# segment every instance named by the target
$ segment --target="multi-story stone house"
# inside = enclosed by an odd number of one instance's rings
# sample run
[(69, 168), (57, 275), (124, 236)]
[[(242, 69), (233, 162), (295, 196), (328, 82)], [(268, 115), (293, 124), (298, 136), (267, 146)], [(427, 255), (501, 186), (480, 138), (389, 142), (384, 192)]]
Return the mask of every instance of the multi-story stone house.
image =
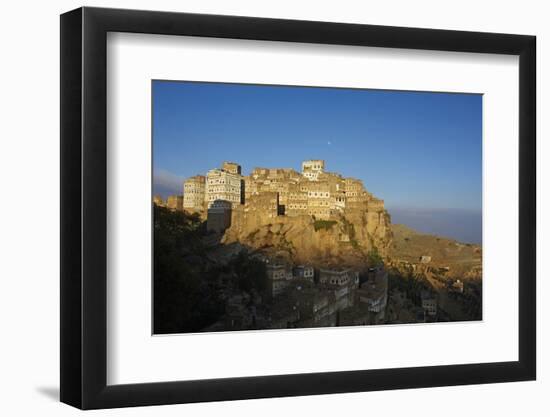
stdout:
[(222, 165), (222, 170), (233, 174), (241, 175), (241, 167), (238, 163), (232, 162), (224, 161)]
[(359, 277), (358, 272), (347, 268), (341, 269), (319, 269), (319, 281), (321, 284), (339, 286), (350, 286), (355, 287), (359, 285)]
[(294, 277), (298, 279), (302, 279), (313, 282), (314, 280), (314, 268), (311, 266), (301, 265), (297, 265), (299, 266), (294, 267), (293, 272)]
[(289, 266), (280, 264), (268, 264), (266, 269), (268, 280), (271, 286), (271, 292), (273, 296), (276, 296), (283, 292), (289, 285), (289, 281), (293, 278), (292, 270)]
[(244, 199), (243, 188), (243, 180), (240, 174), (233, 172), (226, 171), (222, 169), (212, 169), (207, 173), (206, 180), (206, 192), (205, 196), (208, 209), (217, 200), (230, 202), (232, 206), (242, 204)]
[(308, 215), (314, 216), (320, 219), (329, 219), (333, 207), (333, 201), (331, 190), (330, 183), (325, 181), (311, 181), (306, 185), (308, 204)]
[(352, 178), (346, 178), (344, 181), (344, 190), (347, 202), (353, 203), (354, 202), (361, 202), (366, 201), (368, 196), (365, 194), (365, 190), (362, 181), (358, 179)]
[(218, 233), (222, 232), (231, 226), (232, 206), (230, 202), (222, 200), (214, 200), (210, 206), (207, 212), (207, 230), (212, 231)]
[(423, 290), (421, 293), (421, 299), (422, 307), (424, 310), (426, 315), (432, 316), (436, 316), (437, 314), (437, 299), (435, 295), (429, 291)]
[(388, 273), (383, 267), (379, 266), (379, 267), (370, 268), (368, 274), (368, 279), (360, 285), (360, 287), (356, 292), (358, 301), (367, 305), (369, 311), (375, 313), (382, 313), (379, 318), (383, 318), (383, 313), (387, 304), (388, 294)]
[(249, 196), (255, 193), (268, 192), (277, 192), (279, 195), (279, 204), (285, 208), (288, 202), (288, 197), (291, 187), (299, 182), (302, 178), (301, 174), (292, 169), (283, 168), (281, 169), (255, 168), (252, 172), (250, 176), (245, 179), (245, 195)]
[(287, 199), (287, 203), (285, 209), (285, 214), (289, 216), (308, 215), (308, 195), (307, 191), (303, 191), (304, 188), (298, 183), (289, 185), (289, 190)]
[(325, 160), (308, 160), (302, 162), (302, 172), (303, 176), (309, 180), (314, 181), (318, 179), (319, 174), (324, 173), (325, 164)]
[(346, 206), (346, 195), (344, 191), (336, 191), (334, 194), (334, 208), (341, 211), (345, 210)]
[(183, 188), (184, 192), (183, 197), (183, 208), (188, 211), (193, 212), (197, 212), (203, 210), (205, 206), (206, 177), (202, 175), (196, 175), (185, 180)]

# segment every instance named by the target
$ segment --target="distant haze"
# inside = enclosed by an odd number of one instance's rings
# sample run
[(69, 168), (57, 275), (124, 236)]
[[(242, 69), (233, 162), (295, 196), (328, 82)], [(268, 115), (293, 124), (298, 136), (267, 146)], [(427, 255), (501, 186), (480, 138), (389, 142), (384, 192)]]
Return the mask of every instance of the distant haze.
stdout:
[(170, 195), (183, 195), (183, 185), (184, 177), (173, 174), (167, 171), (162, 170), (154, 171), (153, 178), (153, 194), (158, 195), (165, 199)]
[(482, 244), (482, 214), (481, 210), (456, 209), (437, 209), (419, 208), (387, 207), (393, 224), (403, 224), (419, 232), (427, 234), (431, 234), (454, 239), (464, 243), (469, 243)]

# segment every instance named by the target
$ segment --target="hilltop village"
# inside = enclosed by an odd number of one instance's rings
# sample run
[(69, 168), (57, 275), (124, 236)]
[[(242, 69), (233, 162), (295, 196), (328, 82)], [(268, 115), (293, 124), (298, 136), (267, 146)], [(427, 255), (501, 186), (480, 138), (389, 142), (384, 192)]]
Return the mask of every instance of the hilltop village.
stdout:
[[(232, 162), (224, 162), (221, 168), (212, 169), (205, 175), (197, 175), (184, 180), (183, 195), (173, 195), (168, 197), (166, 204), (169, 208), (208, 214), (209, 230), (223, 231), (231, 225), (230, 218), (217, 215), (226, 211), (242, 209), (245, 213), (254, 212), (265, 219), (280, 216), (298, 216), (303, 215), (314, 216), (319, 219), (328, 219), (332, 216), (343, 213), (347, 210), (366, 209), (383, 210), (384, 206), (383, 201), (374, 197), (365, 189), (361, 180), (353, 178), (346, 178), (339, 174), (325, 171), (325, 161), (320, 160), (303, 161), (301, 173), (289, 168), (256, 168), (247, 176), (241, 175), (241, 166)], [(163, 204), (160, 197), (156, 197), (156, 204)]]
[[(317, 258), (314, 262), (349, 255), (348, 246), (366, 251), (376, 248), (382, 255), (386, 254), (391, 239), (390, 220), (383, 201), (375, 197), (366, 190), (361, 180), (326, 171), (324, 160), (303, 161), (301, 173), (289, 168), (254, 168), (249, 176), (242, 175), (241, 166), (232, 162), (224, 162), (220, 168), (212, 169), (204, 175), (198, 175), (184, 180), (183, 195), (171, 196), (164, 203), (159, 197), (155, 197), (155, 203), (169, 208), (198, 213), (206, 222), (208, 231), (224, 234), (224, 242), (238, 241), (254, 245), (266, 240), (269, 234), (284, 234), (288, 244), (300, 247), (294, 255), (302, 260)], [(320, 241), (308, 231), (327, 230)], [(300, 229), (306, 235), (294, 236), (291, 229)], [(304, 236), (309, 238), (306, 243)]]
[[(165, 201), (159, 196), (154, 197), (154, 206), (194, 217), (205, 229), (200, 241), (200, 256), (187, 255), (185, 261), (203, 276), (211, 277), (199, 290), (211, 301), (212, 307), (203, 315), (211, 317), (195, 330), (204, 331), (359, 325), (403, 322), (436, 321), (439, 316), (436, 290), (427, 282), (392, 278), (391, 272), (407, 274), (411, 265), (396, 264), (390, 257), (393, 237), (390, 217), (384, 207), (384, 202), (366, 190), (361, 180), (326, 171), (324, 160), (307, 160), (302, 163), (301, 172), (288, 168), (254, 168), (249, 175), (243, 175), (241, 166), (233, 162), (223, 162), (221, 167), (186, 179), (183, 184), (183, 195), (171, 195)], [(428, 254), (418, 258), (419, 271), (426, 271), (430, 262)]]

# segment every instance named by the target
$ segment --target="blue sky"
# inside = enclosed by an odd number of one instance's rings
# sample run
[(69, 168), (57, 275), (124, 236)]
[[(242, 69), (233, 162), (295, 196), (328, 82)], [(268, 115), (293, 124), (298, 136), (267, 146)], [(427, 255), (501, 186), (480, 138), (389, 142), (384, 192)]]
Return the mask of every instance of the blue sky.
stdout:
[(386, 202), (388, 208), (404, 214), (407, 210), (476, 213), (481, 219), (482, 191), (482, 95), (347, 89), (153, 81), (153, 146), (154, 192), (165, 195), (174, 192), (181, 193), (181, 179), (219, 166), (224, 159), (241, 163), (245, 174), (255, 167), (288, 167), (300, 170), (301, 161), (307, 159), (325, 159), (327, 170), (362, 179), (367, 189)]

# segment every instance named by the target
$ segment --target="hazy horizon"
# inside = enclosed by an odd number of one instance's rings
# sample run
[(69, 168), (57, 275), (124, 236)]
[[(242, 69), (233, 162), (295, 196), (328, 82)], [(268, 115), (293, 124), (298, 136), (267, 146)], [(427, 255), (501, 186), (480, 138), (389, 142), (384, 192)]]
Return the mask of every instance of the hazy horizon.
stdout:
[(460, 242), (465, 243), (482, 244), (482, 211), (462, 209), (444, 208), (438, 208), (434, 209), (426, 208), (396, 207), (386, 207), (391, 217), (392, 224), (402, 224), (420, 233), (434, 235), (454, 239)]

